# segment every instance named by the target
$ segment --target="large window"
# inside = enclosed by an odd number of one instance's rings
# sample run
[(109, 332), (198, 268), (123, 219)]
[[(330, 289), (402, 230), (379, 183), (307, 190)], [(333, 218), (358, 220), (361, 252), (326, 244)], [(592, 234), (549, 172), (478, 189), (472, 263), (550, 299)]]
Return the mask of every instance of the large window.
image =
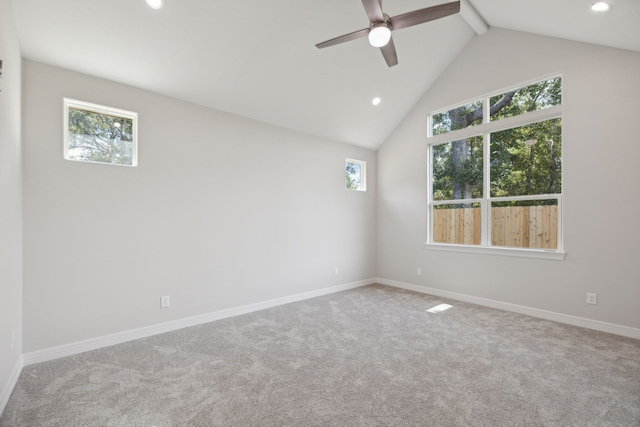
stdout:
[(88, 162), (104, 163), (118, 165), (137, 166), (137, 113), (68, 99), (64, 99), (65, 120), (64, 125), (64, 159)]
[(429, 116), (429, 230), (428, 243), (436, 247), (452, 249), (490, 248), (502, 253), (534, 256), (542, 254), (550, 258), (562, 258), (561, 208), (562, 204), (562, 77), (555, 77), (446, 109)]

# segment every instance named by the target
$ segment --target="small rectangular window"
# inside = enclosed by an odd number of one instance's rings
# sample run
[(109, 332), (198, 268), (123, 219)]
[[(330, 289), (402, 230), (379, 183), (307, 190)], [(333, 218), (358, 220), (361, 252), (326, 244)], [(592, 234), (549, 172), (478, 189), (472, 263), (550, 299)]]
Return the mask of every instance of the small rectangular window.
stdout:
[(137, 166), (137, 113), (64, 98), (64, 158), (70, 160), (129, 166)]
[(345, 159), (345, 181), (346, 189), (351, 190), (362, 191), (366, 191), (366, 162), (357, 160), (349, 159)]

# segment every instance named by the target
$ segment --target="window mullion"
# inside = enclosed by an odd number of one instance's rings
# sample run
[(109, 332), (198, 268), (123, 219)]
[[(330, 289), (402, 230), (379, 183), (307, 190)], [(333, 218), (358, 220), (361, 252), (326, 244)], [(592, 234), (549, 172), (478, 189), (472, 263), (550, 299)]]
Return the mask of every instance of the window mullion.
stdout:
[[(490, 192), (490, 134), (485, 132), (483, 140), (483, 199), (481, 205), (481, 217), (482, 221), (481, 232), (481, 244), (485, 246), (489, 246), (491, 242), (490, 235), (491, 225)], [(484, 112), (488, 114), (488, 109)], [(487, 101), (484, 105), (488, 105)]]
[(483, 123), (485, 123), (485, 124), (490, 122), (490, 99), (491, 98), (487, 97), (483, 99)]
[(557, 200), (558, 207), (557, 230), (557, 251), (564, 251), (563, 238), (563, 218), (562, 220), (563, 215), (562, 196), (560, 195)]
[[(434, 242), (434, 236), (433, 238), (434, 230), (433, 219), (434, 215), (433, 210), (433, 167), (432, 163), (433, 159), (433, 146), (427, 145), (427, 186), (429, 190), (427, 193), (427, 218), (428, 222), (427, 227), (427, 242)], [(429, 125), (429, 129), (431, 129), (431, 122)], [(432, 117), (429, 117), (430, 122)]]
[[(490, 245), (491, 214), (490, 205), (488, 201), (489, 196), (490, 180), (489, 170), (490, 162), (490, 144), (489, 133), (485, 133), (483, 140), (483, 199), (481, 203), (481, 243), (484, 247)], [(485, 97), (483, 101), (483, 123), (487, 125), (490, 121), (490, 97)]]

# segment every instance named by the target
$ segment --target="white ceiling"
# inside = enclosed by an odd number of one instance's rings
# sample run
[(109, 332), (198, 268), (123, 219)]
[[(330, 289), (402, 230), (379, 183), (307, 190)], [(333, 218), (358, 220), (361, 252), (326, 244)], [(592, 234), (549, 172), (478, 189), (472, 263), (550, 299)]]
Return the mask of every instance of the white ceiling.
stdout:
[[(476, 34), (469, 23), (474, 23), (472, 14), (456, 15), (393, 33), (400, 64), (389, 69), (380, 53), (363, 38), (319, 51), (314, 44), (369, 26), (361, 0), (252, 0), (232, 1), (210, 0), (168, 0), (162, 10), (149, 9), (143, 0), (12, 0), (22, 52), (25, 58), (73, 70), (323, 137), (375, 149), (381, 144), (439, 75)], [(640, 51), (640, 0), (610, 0), (612, 11), (599, 15), (590, 11), (591, 0), (468, 0), (487, 25), (633, 50)], [(383, 9), (390, 16), (442, 3), (447, 0), (384, 0)], [(379, 106), (373, 107), (370, 102), (376, 95), (383, 99)], [(128, 108), (125, 101), (116, 107)]]

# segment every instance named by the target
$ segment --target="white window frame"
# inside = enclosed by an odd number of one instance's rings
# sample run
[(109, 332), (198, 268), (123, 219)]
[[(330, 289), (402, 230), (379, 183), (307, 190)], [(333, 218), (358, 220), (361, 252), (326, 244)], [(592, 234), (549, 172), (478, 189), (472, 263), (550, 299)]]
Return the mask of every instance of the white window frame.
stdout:
[(345, 173), (346, 171), (347, 163), (359, 164), (361, 171), (360, 184), (358, 188), (348, 188), (346, 179), (345, 175), (345, 189), (353, 191), (366, 191), (366, 161), (357, 160), (348, 158), (345, 158)]
[[(562, 119), (562, 105), (559, 105), (498, 120), (491, 121), (488, 113), (490, 108), (489, 101), (491, 97), (514, 90), (520, 89), (561, 75), (556, 74), (546, 78), (538, 79), (496, 92), (483, 97), (477, 97), (470, 101), (457, 103), (447, 108), (442, 108), (428, 115), (427, 126), (427, 174), (428, 178), (427, 205), (427, 241), (424, 245), (429, 249), (448, 251), (557, 260), (564, 260), (566, 253), (563, 249), (563, 216), (562, 201), (563, 193), (558, 194), (504, 197), (491, 197), (489, 177), (490, 169), (490, 134), (499, 131), (514, 128), (558, 118)], [(433, 182), (432, 147), (447, 142), (468, 138), (475, 136), (483, 136), (483, 195), (482, 199), (455, 200), (455, 203), (480, 203), (482, 223), (481, 228), (481, 245), (468, 245), (433, 242), (434, 227), (432, 210), (435, 205), (451, 204), (452, 200), (440, 201), (433, 200)], [(490, 202), (517, 200), (538, 200), (540, 199), (556, 199), (558, 206), (558, 224), (557, 249), (544, 249), (491, 246), (489, 231), (491, 227)], [(459, 106), (470, 104), (483, 99), (483, 123), (434, 136), (432, 132), (432, 116)]]
[[(63, 155), (66, 160), (87, 163), (108, 165), (130, 167), (136, 167), (138, 162), (138, 140), (137, 136), (138, 116), (136, 112), (129, 111), (97, 104), (66, 98), (64, 98), (63, 137)], [(120, 164), (108, 162), (99, 162), (87, 160), (75, 159), (70, 157), (69, 148), (69, 108), (75, 109), (84, 110), (89, 112), (132, 120), (132, 165)]]

